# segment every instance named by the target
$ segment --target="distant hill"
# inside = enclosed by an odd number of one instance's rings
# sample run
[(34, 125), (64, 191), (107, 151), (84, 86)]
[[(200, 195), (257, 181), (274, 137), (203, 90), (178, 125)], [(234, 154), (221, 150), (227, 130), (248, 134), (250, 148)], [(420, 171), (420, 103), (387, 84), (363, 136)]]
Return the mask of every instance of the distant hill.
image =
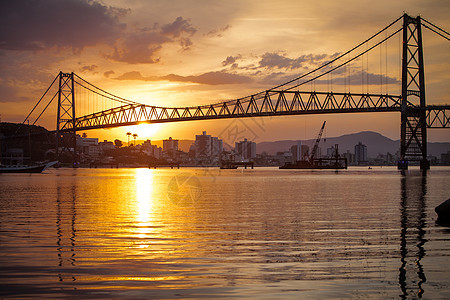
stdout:
[[(379, 154), (386, 154), (387, 152), (394, 154), (399, 151), (400, 145), (400, 140), (392, 140), (376, 132), (366, 131), (357, 133), (344, 135), (337, 137), (326, 138), (326, 140), (322, 139), (319, 145), (323, 153), (330, 147), (335, 144), (339, 144), (339, 152), (344, 153), (348, 151), (354, 154), (354, 147), (359, 141), (367, 146), (368, 153), (368, 157), (374, 158)], [(289, 150), (291, 146), (297, 144), (297, 140), (280, 140), (282, 141), (266, 142), (257, 143), (256, 150), (258, 154), (264, 152), (273, 155), (277, 152)], [(443, 153), (450, 151), (450, 143), (428, 143), (428, 149), (429, 155), (433, 155), (439, 157)], [(315, 139), (304, 140), (301, 144), (305, 144), (311, 147), (314, 143)]]

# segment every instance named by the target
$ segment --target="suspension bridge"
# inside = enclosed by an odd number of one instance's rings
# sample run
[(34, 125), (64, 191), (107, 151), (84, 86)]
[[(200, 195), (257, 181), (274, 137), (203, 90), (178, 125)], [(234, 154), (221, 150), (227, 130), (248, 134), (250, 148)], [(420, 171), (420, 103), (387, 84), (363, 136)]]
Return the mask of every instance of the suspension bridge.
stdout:
[[(346, 52), (342, 53), (315, 69), (277, 86), (245, 97), (204, 105), (181, 107), (166, 107), (143, 104), (116, 96), (88, 82), (74, 73), (59, 73), (50, 86), (23, 122), (30, 122), (30, 118), (44, 99), (50, 98), (45, 107), (32, 124), (35, 124), (52, 102), (57, 101), (56, 131), (57, 141), (56, 149), (72, 149), (74, 158), (76, 158), (76, 131), (135, 125), (145, 123), (161, 123), (215, 119), (294, 115), (393, 112), (401, 112), (401, 143), (399, 168), (408, 168), (408, 161), (420, 162), (421, 169), (429, 169), (427, 157), (427, 128), (450, 128), (449, 105), (426, 105), (425, 93), (424, 60), (422, 38), (422, 28), (427, 29), (450, 42), (450, 33), (420, 17), (412, 17), (405, 14), (363, 42)], [(399, 35), (401, 36), (401, 75), (399, 95), (384, 93), (354, 92), (348, 91), (342, 92), (306, 90), (308, 85), (323, 82), (333, 74), (341, 72), (347, 75), (342, 80), (350, 85), (350, 71), (346, 72), (358, 60), (363, 60), (365, 55)], [(93, 111), (86, 114), (86, 109), (81, 106), (91, 99), (108, 105), (108, 109), (92, 105)], [(362, 71), (361, 83), (370, 84)], [(57, 90), (52, 97), (49, 91), (55, 86)], [(386, 59), (385, 70), (389, 66)], [(384, 79), (380, 76), (381, 84)]]

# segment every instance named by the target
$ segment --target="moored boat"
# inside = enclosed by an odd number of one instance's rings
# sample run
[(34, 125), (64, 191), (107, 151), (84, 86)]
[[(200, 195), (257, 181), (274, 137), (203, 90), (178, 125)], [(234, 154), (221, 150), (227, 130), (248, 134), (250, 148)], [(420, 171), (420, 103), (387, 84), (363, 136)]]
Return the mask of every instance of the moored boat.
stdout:
[(33, 165), (0, 165), (0, 173), (40, 173), (47, 169), (48, 168), (58, 163), (56, 162), (58, 161), (52, 161), (52, 162)]

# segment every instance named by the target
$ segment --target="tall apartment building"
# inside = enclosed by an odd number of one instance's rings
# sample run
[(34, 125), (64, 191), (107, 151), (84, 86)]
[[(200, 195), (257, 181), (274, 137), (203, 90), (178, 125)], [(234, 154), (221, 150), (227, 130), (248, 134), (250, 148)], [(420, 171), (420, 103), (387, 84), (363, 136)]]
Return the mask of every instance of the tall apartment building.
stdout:
[(169, 139), (163, 140), (163, 151), (166, 152), (176, 152), (178, 149), (178, 140), (174, 139), (171, 138), (173, 137), (169, 137)]
[(309, 152), (309, 148), (307, 145), (303, 145), (302, 142), (303, 141), (297, 141), (297, 145), (295, 145), (291, 146), (291, 148), (292, 158), (293, 162), (302, 160), (307, 156)]
[(216, 137), (212, 137), (211, 135), (207, 135), (205, 130), (201, 135), (196, 135), (196, 139), (194, 145), (195, 157), (199, 158), (204, 157), (219, 157), (223, 150), (223, 141)]
[(354, 146), (355, 156), (355, 162), (358, 164), (363, 164), (367, 162), (368, 161), (367, 156), (367, 146), (359, 142), (358, 144)]
[(235, 145), (235, 150), (236, 158), (240, 160), (245, 160), (254, 159), (256, 156), (256, 143), (251, 141), (246, 140), (245, 138), (244, 141), (236, 142)]

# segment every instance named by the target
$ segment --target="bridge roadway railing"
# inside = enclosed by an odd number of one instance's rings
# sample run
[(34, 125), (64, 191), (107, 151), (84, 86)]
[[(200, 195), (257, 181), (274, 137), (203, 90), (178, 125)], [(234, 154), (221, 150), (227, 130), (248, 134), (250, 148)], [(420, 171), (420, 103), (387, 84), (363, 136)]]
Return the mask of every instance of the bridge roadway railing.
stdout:
[[(251, 96), (243, 100), (239, 99), (208, 105), (172, 108), (153, 106), (142, 104), (129, 104), (75, 118), (75, 131), (134, 125), (144, 123), (159, 123), (198, 120), (268, 116), (342, 113), (373, 112), (401, 112), (401, 96), (391, 95), (320, 92), (278, 91), (270, 90), (259, 96)], [(450, 127), (449, 118), (446, 111), (450, 106), (435, 106), (428, 111), (429, 127)], [(73, 131), (71, 120), (67, 120), (67, 124), (62, 131)], [(408, 109), (417, 109), (414, 105), (408, 103)]]

